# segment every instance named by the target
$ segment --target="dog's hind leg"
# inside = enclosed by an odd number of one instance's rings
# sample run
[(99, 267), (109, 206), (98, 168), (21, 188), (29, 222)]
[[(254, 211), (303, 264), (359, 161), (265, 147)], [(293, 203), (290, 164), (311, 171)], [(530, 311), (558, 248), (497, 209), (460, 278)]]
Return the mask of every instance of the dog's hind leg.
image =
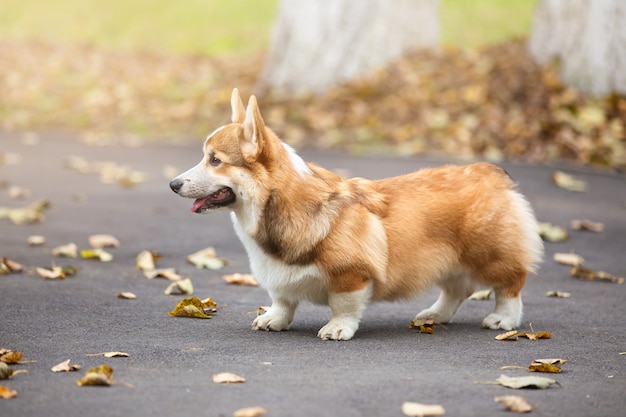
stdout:
[(423, 310), (416, 315), (414, 322), (416, 325), (423, 324), (428, 320), (432, 320), (436, 323), (446, 323), (450, 322), (455, 313), (466, 298), (474, 292), (476, 285), (470, 277), (462, 273), (457, 274), (452, 274), (438, 284), (442, 291), (436, 301), (430, 308)]
[(373, 283), (371, 280), (365, 287), (359, 290), (348, 292), (330, 292), (328, 296), (328, 301), (332, 313), (331, 320), (319, 330), (318, 337), (324, 340), (348, 340), (352, 338), (357, 330), (364, 310), (372, 295)]
[(263, 314), (259, 316), (253, 321), (252, 328), (255, 330), (271, 330), (276, 331), (287, 330), (291, 324), (293, 320), (298, 303), (290, 301), (273, 293), (269, 293), (272, 299), (272, 306)]

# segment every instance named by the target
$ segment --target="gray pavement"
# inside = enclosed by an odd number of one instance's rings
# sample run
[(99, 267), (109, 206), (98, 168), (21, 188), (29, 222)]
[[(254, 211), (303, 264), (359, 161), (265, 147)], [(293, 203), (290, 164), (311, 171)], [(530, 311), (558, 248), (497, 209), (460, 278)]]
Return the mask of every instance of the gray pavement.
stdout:
[[(524, 290), (525, 325), (552, 332), (550, 340), (503, 342), (493, 339), (497, 332), (481, 329), (480, 323), (493, 307), (493, 301), (466, 301), (451, 324), (437, 327), (434, 334), (421, 334), (407, 327), (413, 316), (437, 297), (436, 289), (410, 302), (370, 305), (354, 339), (345, 343), (318, 340), (316, 332), (329, 318), (328, 308), (304, 304), (298, 311), (291, 331), (279, 333), (255, 332), (249, 328), (259, 306), (270, 303), (264, 289), (230, 286), (221, 280), (222, 274), (249, 271), (245, 254), (234, 233), (227, 214), (195, 215), (189, 211), (190, 202), (173, 195), (162, 172), (168, 163), (182, 171), (201, 159), (200, 140), (177, 145), (162, 142), (137, 146), (89, 147), (73, 138), (58, 134), (42, 135), (37, 143), (24, 142), (22, 135), (5, 133), (0, 135), (0, 153), (21, 156), (20, 163), (0, 166), (0, 183), (30, 188), (34, 196), (24, 202), (10, 199), (6, 190), (0, 188), (0, 206), (17, 207), (43, 197), (52, 203), (43, 223), (19, 226), (0, 219), (0, 254), (30, 267), (71, 264), (81, 268), (77, 275), (64, 280), (46, 280), (27, 274), (0, 275), (0, 348), (19, 350), (36, 362), (12, 367), (29, 371), (1, 384), (19, 392), (18, 398), (0, 401), (0, 416), (168, 416), (181, 415), (230, 416), (240, 407), (263, 406), (269, 416), (401, 416), (402, 402), (409, 401), (444, 405), (447, 416), (489, 416), (508, 415), (492, 398), (509, 394), (524, 395), (535, 407), (532, 416), (626, 416), (626, 357), (625, 304), (626, 285), (581, 281), (569, 277), (569, 268), (552, 262), (553, 253), (574, 251), (585, 258), (587, 267), (626, 276), (626, 176), (587, 168), (559, 166), (589, 182), (588, 193), (574, 193), (556, 188), (549, 179), (555, 167), (542, 165), (502, 164), (521, 185), (541, 220), (566, 225), (573, 219), (586, 218), (606, 224), (605, 233), (573, 232), (567, 243), (546, 243), (546, 258), (537, 276), (531, 276)], [(213, 297), (221, 308), (212, 320), (172, 318), (167, 314), (182, 297), (165, 295), (166, 279), (146, 280), (135, 267), (135, 256), (145, 248), (163, 253), (158, 267), (173, 267), (193, 281), (197, 297)], [(331, 152), (305, 151), (302, 156), (329, 168), (347, 170), (351, 175), (378, 178), (453, 161), (445, 157), (394, 158), (382, 156), (355, 157)], [(495, 385), (479, 385), (474, 381), (493, 381), (501, 375), (529, 376), (525, 369), (500, 370), (503, 365), (526, 365), (538, 358), (564, 358), (568, 361), (562, 374), (550, 375), (561, 385), (544, 390), (513, 390)], [(114, 161), (148, 173), (148, 179), (131, 190), (100, 182), (96, 174), (81, 174), (63, 167), (63, 159), (71, 154), (93, 161)], [(70, 242), (86, 249), (88, 236), (98, 233), (112, 234), (122, 242), (111, 263), (53, 257), (50, 248)], [(114, 368), (114, 380), (133, 385), (78, 388), (76, 381), (86, 369), (105, 362)], [(186, 255), (210, 245), (231, 262), (223, 271), (199, 270), (186, 262)], [(248, 379), (244, 384), (216, 385), (210, 377), (217, 372), (233, 372)], [(67, 358), (84, 368), (78, 372), (58, 374), (49, 369)], [(129, 352), (128, 358), (90, 357), (85, 354), (109, 351)], [(26, 237), (36, 234), (47, 237), (44, 247), (27, 247)], [(570, 299), (547, 298), (548, 290), (570, 291)], [(118, 300), (116, 294), (125, 290), (137, 294), (137, 300)]]

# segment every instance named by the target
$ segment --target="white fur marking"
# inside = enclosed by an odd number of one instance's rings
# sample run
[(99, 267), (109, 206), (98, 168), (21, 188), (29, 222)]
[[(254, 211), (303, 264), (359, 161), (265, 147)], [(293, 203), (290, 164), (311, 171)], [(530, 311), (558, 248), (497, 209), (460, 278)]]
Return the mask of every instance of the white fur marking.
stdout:
[(312, 173), (311, 169), (309, 167), (306, 163), (296, 152), (292, 147), (285, 143), (281, 142), (283, 146), (287, 151), (291, 162), (294, 168), (300, 176), (300, 177), (305, 178), (305, 176)]
[(496, 293), (496, 306), (494, 312), (489, 315), (483, 320), (482, 327), (493, 329), (512, 330), (520, 325), (522, 314), (522, 304), (521, 297), (507, 298), (499, 297)]
[(329, 302), (332, 312), (331, 320), (323, 327), (318, 331), (318, 337), (324, 340), (350, 340), (358, 329), (360, 320), (364, 310), (368, 302), (371, 298), (373, 290), (373, 283), (371, 280), (367, 287), (357, 291), (341, 293), (329, 293)]

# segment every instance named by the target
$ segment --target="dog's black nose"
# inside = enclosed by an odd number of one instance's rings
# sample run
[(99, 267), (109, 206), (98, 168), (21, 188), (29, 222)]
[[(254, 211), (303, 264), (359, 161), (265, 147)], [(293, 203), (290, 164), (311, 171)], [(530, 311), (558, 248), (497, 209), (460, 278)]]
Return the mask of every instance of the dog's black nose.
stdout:
[(170, 182), (170, 188), (176, 193), (178, 193), (180, 190), (184, 182), (183, 180), (176, 178)]

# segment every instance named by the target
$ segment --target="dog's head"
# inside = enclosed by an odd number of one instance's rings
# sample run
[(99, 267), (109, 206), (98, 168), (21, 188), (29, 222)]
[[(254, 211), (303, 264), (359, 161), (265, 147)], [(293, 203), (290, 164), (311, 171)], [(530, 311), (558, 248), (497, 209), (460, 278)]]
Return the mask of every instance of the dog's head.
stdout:
[(204, 156), (200, 163), (172, 180), (169, 185), (173, 191), (183, 197), (196, 199), (191, 208), (194, 213), (204, 213), (221, 209), (235, 209), (245, 203), (245, 199), (259, 199), (261, 191), (258, 185), (264, 182), (272, 169), (271, 166), (277, 158), (273, 156), (282, 143), (270, 130), (266, 128), (254, 96), (250, 97), (247, 108), (243, 104), (236, 88), (231, 95), (232, 123), (221, 127), (208, 136), (204, 144)]

